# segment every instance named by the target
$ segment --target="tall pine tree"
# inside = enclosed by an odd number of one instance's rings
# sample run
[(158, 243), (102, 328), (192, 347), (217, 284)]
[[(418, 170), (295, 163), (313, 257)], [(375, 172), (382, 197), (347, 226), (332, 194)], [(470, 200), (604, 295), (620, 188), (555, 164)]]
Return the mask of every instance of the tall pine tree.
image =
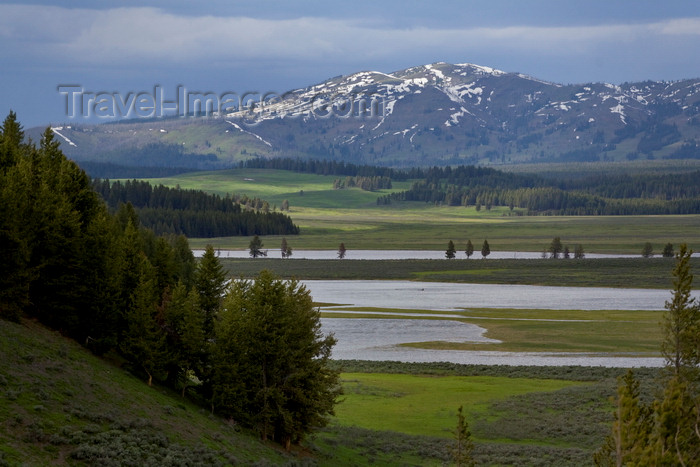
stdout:
[(199, 301), (203, 316), (203, 328), (205, 336), (209, 338), (213, 335), (214, 323), (220, 308), (226, 286), (226, 273), (217, 256), (212, 245), (207, 245), (204, 253), (197, 266), (195, 273), (195, 288), (199, 295)]

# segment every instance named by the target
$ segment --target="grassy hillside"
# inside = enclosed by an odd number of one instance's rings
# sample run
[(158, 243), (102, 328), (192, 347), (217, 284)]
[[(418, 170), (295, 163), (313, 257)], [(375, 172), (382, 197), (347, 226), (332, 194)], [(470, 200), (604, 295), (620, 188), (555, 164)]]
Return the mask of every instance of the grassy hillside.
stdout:
[(412, 182), (394, 182), (392, 190), (382, 190), (374, 192), (364, 191), (358, 188), (338, 190), (333, 190), (333, 181), (344, 176), (307, 174), (282, 170), (256, 169), (233, 169), (227, 170), (189, 173), (170, 177), (147, 180), (154, 185), (179, 186), (184, 189), (199, 189), (224, 196), (228, 194), (245, 194), (251, 197), (260, 197), (279, 207), (286, 198), (293, 208), (347, 209), (351, 208), (376, 207), (376, 197), (396, 191), (408, 189)]
[(283, 464), (290, 459), (275, 448), (259, 442), (256, 437), (192, 404), (169, 391), (148, 386), (122, 369), (95, 357), (77, 344), (31, 321), (15, 324), (0, 319), (0, 465), (219, 465), (263, 463)]

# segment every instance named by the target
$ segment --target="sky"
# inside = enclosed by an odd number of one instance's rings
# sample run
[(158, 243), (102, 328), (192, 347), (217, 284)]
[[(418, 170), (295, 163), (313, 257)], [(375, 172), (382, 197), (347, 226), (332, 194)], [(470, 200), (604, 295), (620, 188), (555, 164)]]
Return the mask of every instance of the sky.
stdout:
[(650, 80), (677, 80), (700, 77), (700, 2), (693, 0), (482, 0), (359, 0), (340, 2), (329, 0), (121, 0), (28, 0), (20, 3), (0, 2), (0, 119), (13, 109), (25, 128), (87, 121), (80, 112), (70, 118), (66, 93), (58, 92), (69, 85), (86, 93), (107, 93), (124, 98), (130, 93), (153, 92), (158, 85), (167, 99), (175, 98), (178, 84), (191, 91), (216, 93), (282, 92), (319, 83), (331, 77), (367, 70), (390, 72), (433, 62), (473, 63), (563, 84), (597, 82), (620, 83)]

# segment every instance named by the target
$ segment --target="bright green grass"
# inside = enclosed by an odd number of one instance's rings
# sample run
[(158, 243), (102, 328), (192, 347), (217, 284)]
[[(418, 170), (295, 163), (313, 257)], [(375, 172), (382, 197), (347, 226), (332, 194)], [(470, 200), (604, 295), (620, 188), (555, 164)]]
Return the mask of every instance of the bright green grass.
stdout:
[(394, 189), (372, 192), (364, 191), (357, 188), (337, 190), (333, 190), (333, 181), (343, 176), (307, 174), (281, 170), (251, 169), (233, 169), (219, 171), (186, 173), (178, 176), (146, 180), (155, 185), (161, 184), (172, 187), (179, 186), (185, 189), (198, 189), (223, 196), (238, 194), (265, 199), (279, 207), (285, 199), (289, 201), (291, 208), (309, 208), (336, 209), (366, 207), (376, 207), (376, 197), (396, 191), (401, 191), (410, 188), (410, 182), (393, 182)]
[[(587, 312), (577, 321), (566, 312), (562, 312), (558, 319), (563, 321), (546, 321), (547, 318), (532, 317), (532, 313), (522, 313), (530, 317), (501, 319), (476, 317), (463, 320), (487, 329), (485, 336), (502, 342), (497, 344), (421, 343), (414, 345), (423, 348), (451, 349), (460, 350), (484, 350), (521, 352), (577, 352), (650, 356), (660, 356), (659, 352), (662, 334), (660, 324), (662, 312), (635, 311), (626, 313), (627, 320), (610, 319), (606, 314), (613, 314), (617, 312)], [(483, 316), (495, 315), (498, 313), (478, 313)]]
[(410, 434), (418, 434), (442, 437), (452, 437), (458, 407), (463, 405), (468, 416), (483, 415), (491, 402), (527, 393), (555, 391), (566, 387), (583, 384), (570, 381), (482, 376), (465, 377), (453, 376), (438, 377), (417, 375), (346, 373), (341, 375), (345, 392), (344, 401), (336, 407), (337, 423), (344, 425), (353, 425), (376, 430), (388, 430)]
[[(336, 249), (342, 241), (348, 249), (395, 249), (444, 250), (451, 239), (455, 244), (459, 258), (463, 258), (467, 240), (471, 240), (475, 248), (475, 257), (480, 258), (481, 245), (485, 239), (489, 241), (491, 251), (542, 251), (547, 249), (553, 237), (558, 236), (571, 251), (580, 243), (587, 253), (620, 253), (640, 255), (644, 242), (651, 242), (657, 256), (668, 241), (676, 246), (683, 242), (696, 251), (700, 249), (700, 215), (682, 216), (625, 216), (569, 217), (540, 216), (530, 217), (501, 217), (496, 209), (487, 214), (478, 213), (472, 208), (457, 208), (433, 207), (420, 203), (412, 203), (399, 209), (388, 206), (368, 206), (362, 209), (328, 208), (296, 208), (291, 199), (292, 207), (289, 215), (302, 231), (299, 236), (288, 237), (291, 246), (296, 249)], [(250, 237), (219, 237), (206, 239), (191, 239), (192, 247), (202, 247), (210, 243), (220, 248), (235, 249), (246, 249), (250, 241)], [(269, 248), (277, 248), (282, 237), (269, 236), (262, 239)]]

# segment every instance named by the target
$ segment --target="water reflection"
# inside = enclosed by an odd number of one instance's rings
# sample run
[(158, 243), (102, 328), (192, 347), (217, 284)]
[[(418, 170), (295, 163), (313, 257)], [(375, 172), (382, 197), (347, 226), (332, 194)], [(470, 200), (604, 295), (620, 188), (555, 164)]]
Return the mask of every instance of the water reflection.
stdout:
[(466, 308), (503, 308), (571, 310), (663, 310), (665, 302), (671, 298), (669, 290), (653, 289), (626, 289), (582, 287), (561, 287), (493, 284), (470, 284), (427, 282), (378, 280), (309, 280), (303, 282), (309, 289), (315, 301), (325, 303), (335, 303), (354, 306), (405, 309), (421, 309), (441, 311), (450, 311)]

